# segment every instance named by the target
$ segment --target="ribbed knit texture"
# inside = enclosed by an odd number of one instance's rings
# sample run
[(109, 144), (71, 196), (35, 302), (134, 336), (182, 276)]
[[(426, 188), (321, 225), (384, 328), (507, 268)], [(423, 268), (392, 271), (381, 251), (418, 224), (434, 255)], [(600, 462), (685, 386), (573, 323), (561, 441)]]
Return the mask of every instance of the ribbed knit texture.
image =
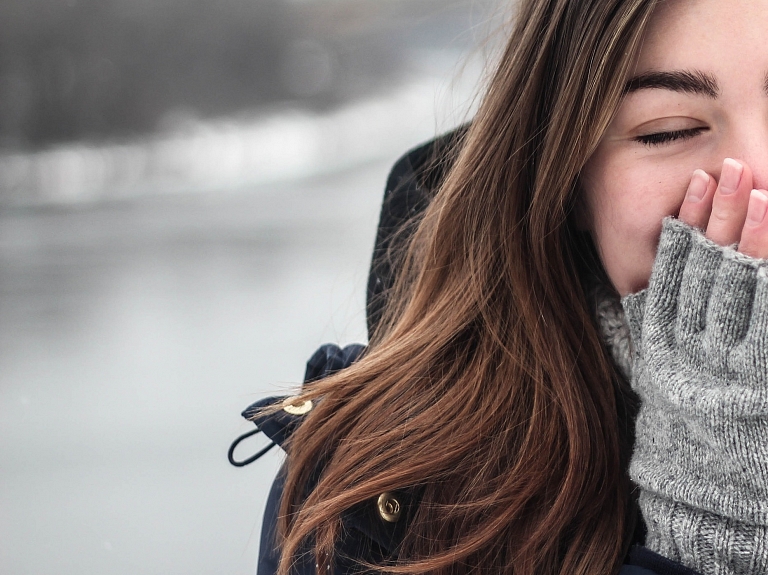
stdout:
[(632, 384), (642, 401), (637, 421), (635, 447), (629, 472), (640, 489), (639, 504), (648, 529), (646, 547), (706, 575), (757, 574), (768, 573), (768, 278), (764, 260), (755, 260), (709, 242), (701, 233), (669, 217), (664, 224), (648, 289), (622, 300), (633, 342)]

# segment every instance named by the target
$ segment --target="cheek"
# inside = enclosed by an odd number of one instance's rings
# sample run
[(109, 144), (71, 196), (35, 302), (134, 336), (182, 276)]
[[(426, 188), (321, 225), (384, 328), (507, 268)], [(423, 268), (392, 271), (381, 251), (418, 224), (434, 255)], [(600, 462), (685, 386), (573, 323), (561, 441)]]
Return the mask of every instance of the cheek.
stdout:
[(622, 296), (644, 288), (649, 278), (664, 217), (677, 214), (682, 203), (690, 174), (676, 166), (664, 166), (663, 162), (629, 162), (623, 163), (614, 161), (589, 164), (582, 182), (587, 202), (589, 227), (606, 271), (614, 286)]

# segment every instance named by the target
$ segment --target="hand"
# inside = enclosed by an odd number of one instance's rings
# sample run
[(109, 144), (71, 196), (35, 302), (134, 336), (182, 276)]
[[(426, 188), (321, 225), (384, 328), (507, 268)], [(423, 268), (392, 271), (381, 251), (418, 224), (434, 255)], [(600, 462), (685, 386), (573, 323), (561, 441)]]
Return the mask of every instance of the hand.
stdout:
[(684, 222), (705, 231), (706, 236), (718, 245), (724, 246), (738, 243), (738, 251), (749, 256), (762, 259), (768, 259), (768, 191), (752, 189), (753, 181), (751, 169), (744, 163), (729, 158), (724, 161), (718, 184), (714, 178), (702, 170), (696, 170), (693, 175), (678, 217)]
[[(703, 573), (768, 573), (768, 564), (754, 561), (763, 552), (768, 530), (768, 332), (768, 264), (760, 259), (768, 259), (768, 191), (754, 190), (751, 169), (741, 162), (726, 158), (718, 181), (700, 169), (694, 173), (677, 219), (665, 218), (648, 288), (622, 300), (632, 335), (634, 354), (631, 383), (642, 401), (637, 418), (635, 443), (629, 473), (639, 489), (639, 504), (648, 530), (645, 543), (650, 549)], [(722, 541), (724, 532), (740, 543), (736, 554), (724, 554)], [(737, 243), (739, 254), (727, 247)]]
[[(707, 189), (711, 209), (697, 211), (710, 239), (680, 219), (665, 218), (649, 287), (622, 300), (632, 335), (634, 350), (631, 383), (641, 400), (629, 473), (639, 490), (639, 504), (647, 529), (645, 545), (654, 551), (700, 572), (726, 574), (768, 573), (768, 563), (756, 564), (754, 558), (764, 552), (768, 531), (768, 304), (768, 264), (715, 243), (727, 244), (742, 238), (765, 239), (764, 224), (749, 225), (746, 206), (727, 212), (728, 192), (719, 199), (714, 189)], [(723, 553), (723, 533), (738, 542), (736, 553)], [(743, 193), (749, 205), (749, 186), (735, 191), (733, 196)], [(691, 217), (690, 206), (686, 206), (685, 218)], [(728, 182), (727, 177), (720, 177), (721, 187)]]

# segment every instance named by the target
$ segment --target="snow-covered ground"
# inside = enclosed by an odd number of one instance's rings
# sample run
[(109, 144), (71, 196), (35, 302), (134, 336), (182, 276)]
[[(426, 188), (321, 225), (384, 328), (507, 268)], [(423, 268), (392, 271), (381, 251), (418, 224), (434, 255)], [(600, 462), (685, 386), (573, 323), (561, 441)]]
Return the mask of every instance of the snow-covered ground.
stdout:
[(281, 393), (301, 381), (306, 360), (320, 343), (365, 341), (365, 283), (383, 187), (389, 166), (404, 150), (463, 120), (478, 74), (474, 67), (456, 84), (449, 74), (422, 77), (371, 98), (323, 114), (284, 110), (238, 120), (188, 121), (175, 131), (140, 140), (98, 147), (74, 144), (33, 154), (0, 157), (0, 517), (0, 573), (16, 575), (250, 574), (254, 571), (263, 502), (281, 457), (277, 450), (244, 470), (230, 467), (225, 454), (231, 440), (251, 427), (238, 413), (262, 395)]
[(15, 212), (0, 214), (0, 446), (0, 572), (11, 574), (128, 574), (253, 573), (262, 505), (280, 457), (277, 450), (246, 469), (231, 468), (225, 458), (230, 441), (251, 426), (239, 417), (240, 411), (263, 394), (283, 393), (302, 379), (305, 359), (324, 341), (364, 341), (364, 288), (380, 196), (389, 161), (379, 161), (330, 177), (292, 183), (251, 194), (175, 196), (120, 203), (93, 204), (76, 209)]

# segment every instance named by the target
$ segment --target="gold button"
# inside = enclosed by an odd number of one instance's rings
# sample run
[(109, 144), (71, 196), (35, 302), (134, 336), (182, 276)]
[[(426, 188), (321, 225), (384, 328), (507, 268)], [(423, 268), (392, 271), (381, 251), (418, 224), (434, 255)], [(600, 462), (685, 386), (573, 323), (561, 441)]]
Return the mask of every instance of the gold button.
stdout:
[(292, 415), (301, 416), (311, 411), (313, 407), (313, 404), (311, 400), (307, 400), (302, 402), (300, 396), (293, 396), (284, 400), (282, 405), (284, 411)]
[(391, 492), (385, 492), (378, 497), (377, 506), (380, 517), (385, 521), (392, 523), (397, 522), (401, 514), (401, 507), (400, 503)]

